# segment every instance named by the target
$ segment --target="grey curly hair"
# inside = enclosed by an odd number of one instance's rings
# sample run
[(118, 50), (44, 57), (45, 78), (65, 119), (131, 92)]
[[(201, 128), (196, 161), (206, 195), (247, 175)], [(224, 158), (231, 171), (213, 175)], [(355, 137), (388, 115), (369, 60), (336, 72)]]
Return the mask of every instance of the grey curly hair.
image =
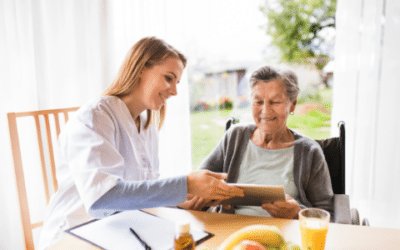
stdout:
[(253, 72), (250, 78), (249, 82), (251, 91), (253, 91), (254, 86), (259, 82), (263, 82), (267, 83), (274, 80), (281, 80), (284, 84), (287, 95), (291, 101), (296, 100), (300, 90), (298, 86), (298, 79), (296, 75), (292, 70), (275, 68), (271, 66), (264, 66)]

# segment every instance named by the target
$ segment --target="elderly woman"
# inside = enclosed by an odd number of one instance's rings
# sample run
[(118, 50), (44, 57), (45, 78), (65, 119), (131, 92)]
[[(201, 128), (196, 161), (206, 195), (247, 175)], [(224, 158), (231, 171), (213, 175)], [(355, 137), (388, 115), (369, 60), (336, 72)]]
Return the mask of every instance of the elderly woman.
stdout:
[[(283, 185), (286, 193), (286, 202), (264, 203), (261, 207), (251, 206), (224, 206), (222, 211), (238, 214), (261, 216), (268, 216), (293, 219), (298, 217), (298, 213), (301, 208), (310, 207), (322, 208), (332, 213), (333, 209), (333, 192), (328, 168), (322, 150), (317, 142), (301, 135), (288, 128), (286, 123), (289, 115), (295, 110), (299, 90), (296, 75), (290, 71), (281, 71), (272, 67), (266, 66), (254, 72), (250, 79), (252, 113), (255, 124), (243, 125), (238, 124), (229, 129), (211, 154), (202, 163), (199, 168), (217, 172), (224, 172), (228, 174), (226, 181), (230, 183), (245, 183), (269, 185)], [(209, 201), (196, 197), (190, 197), (191, 199), (180, 206), (184, 208), (198, 209), (205, 205), (210, 205)]]

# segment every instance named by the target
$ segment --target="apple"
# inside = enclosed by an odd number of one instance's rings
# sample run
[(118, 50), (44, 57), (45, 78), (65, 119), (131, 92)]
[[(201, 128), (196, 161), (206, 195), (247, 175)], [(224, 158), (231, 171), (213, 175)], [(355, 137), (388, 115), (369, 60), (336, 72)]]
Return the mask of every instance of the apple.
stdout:
[(244, 240), (240, 242), (232, 249), (235, 250), (267, 250), (265, 246), (258, 242), (250, 240)]

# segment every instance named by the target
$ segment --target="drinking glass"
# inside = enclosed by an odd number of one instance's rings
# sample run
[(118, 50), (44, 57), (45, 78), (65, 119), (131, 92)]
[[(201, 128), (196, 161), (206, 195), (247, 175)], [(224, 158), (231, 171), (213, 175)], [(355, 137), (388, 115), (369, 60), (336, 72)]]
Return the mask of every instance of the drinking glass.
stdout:
[(328, 227), (330, 219), (330, 213), (322, 209), (314, 208), (308, 208), (300, 211), (299, 214), (300, 229), (302, 242), (302, 250), (323, 250), (325, 246), (326, 236), (328, 231)]

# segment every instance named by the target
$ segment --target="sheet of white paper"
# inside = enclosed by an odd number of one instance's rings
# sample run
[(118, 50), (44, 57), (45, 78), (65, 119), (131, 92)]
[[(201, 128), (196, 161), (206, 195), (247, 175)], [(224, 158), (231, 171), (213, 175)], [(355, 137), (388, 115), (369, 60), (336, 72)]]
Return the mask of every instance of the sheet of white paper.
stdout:
[[(88, 241), (104, 249), (111, 250), (137, 249), (139, 250), (144, 248), (136, 237), (132, 233), (130, 230), (131, 227), (153, 250), (166, 250), (173, 249), (173, 246), (175, 234), (175, 223), (171, 221), (137, 210), (127, 211), (116, 214), (103, 219), (92, 222), (69, 230), (70, 233)], [(202, 230), (191, 228), (191, 234), (195, 241), (197, 241), (209, 235)]]

